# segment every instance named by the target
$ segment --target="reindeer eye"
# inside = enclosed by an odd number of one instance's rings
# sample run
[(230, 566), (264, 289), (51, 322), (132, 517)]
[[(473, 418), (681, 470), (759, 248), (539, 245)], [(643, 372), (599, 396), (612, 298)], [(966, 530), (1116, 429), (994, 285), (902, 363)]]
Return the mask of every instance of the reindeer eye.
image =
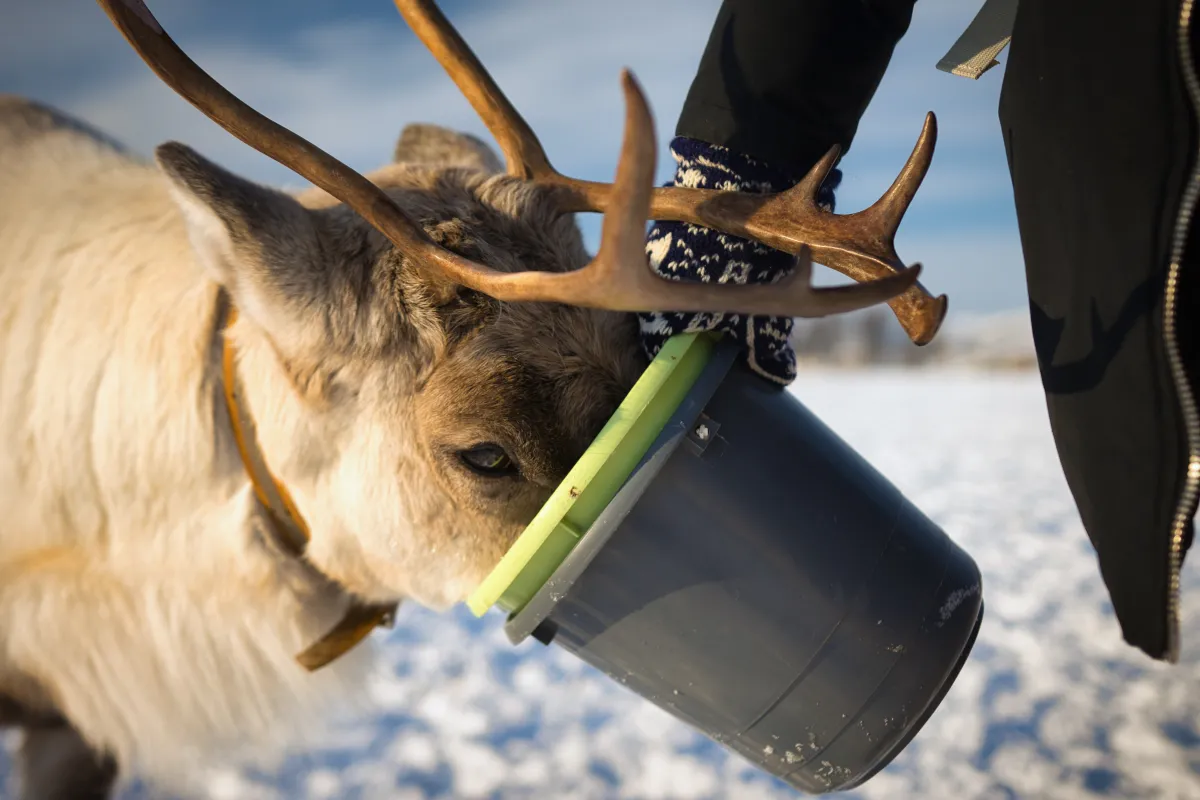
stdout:
[(483, 443), (458, 452), (458, 457), (466, 467), (477, 474), (486, 477), (507, 477), (517, 474), (516, 465), (503, 448), (493, 443)]

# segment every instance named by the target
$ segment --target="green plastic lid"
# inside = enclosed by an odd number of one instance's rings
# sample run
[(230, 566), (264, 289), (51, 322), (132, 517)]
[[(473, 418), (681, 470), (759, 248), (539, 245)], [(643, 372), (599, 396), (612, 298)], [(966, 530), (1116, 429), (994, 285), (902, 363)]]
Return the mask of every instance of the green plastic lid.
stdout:
[(519, 611), (545, 583), (599, 516), (649, 449), (708, 362), (716, 337), (710, 334), (684, 334), (668, 340), (582, 456), (489, 575), (466, 601), (473, 614), (482, 616), (494, 605), (509, 613)]

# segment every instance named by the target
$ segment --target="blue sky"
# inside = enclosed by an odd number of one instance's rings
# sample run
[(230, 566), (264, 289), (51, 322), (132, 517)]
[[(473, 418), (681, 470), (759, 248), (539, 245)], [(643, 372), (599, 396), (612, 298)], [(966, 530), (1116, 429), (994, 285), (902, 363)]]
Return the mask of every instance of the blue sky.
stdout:
[[(388, 0), (291, 0), (147, 0), (162, 24), (196, 61), (245, 101), (358, 169), (368, 170), (386, 161), (400, 129), (411, 121), (435, 122), (487, 136), (486, 131), (444, 73), (413, 36)], [(914, 19), (842, 165), (845, 174), (837, 209), (845, 213), (869, 205), (889, 184), (914, 144), (926, 110), (939, 117), (939, 140), (933, 166), (896, 239), (901, 257), (925, 264), (924, 283), (931, 291), (950, 294), (951, 310), (986, 312), (1025, 307), (1024, 272), (996, 111), (1004, 63), (974, 82), (937, 71), (934, 65), (975, 13), (978, 3), (919, 0)], [(441, 6), (537, 132), (557, 168), (582, 178), (611, 181), (621, 134), (620, 68), (630, 66), (645, 87), (655, 113), (660, 144), (659, 178), (670, 177), (667, 144), (720, 0), (503, 1), (442, 0)], [(142, 153), (169, 139), (184, 141), (225, 166), (255, 180), (285, 186), (303, 186), (302, 179), (235, 140), (167, 90), (128, 47), (97, 6), (88, 0), (4, 1), (0, 40), (0, 91), (28, 95), (80, 116)], [(584, 230), (594, 245), (599, 220), (590, 216)]]

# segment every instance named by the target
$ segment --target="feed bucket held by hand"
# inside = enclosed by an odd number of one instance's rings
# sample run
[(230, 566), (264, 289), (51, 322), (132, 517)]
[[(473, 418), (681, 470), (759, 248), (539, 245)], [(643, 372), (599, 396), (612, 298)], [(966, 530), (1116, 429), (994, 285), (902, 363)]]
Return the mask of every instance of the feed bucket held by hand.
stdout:
[(975, 562), (892, 485), (786, 390), (757, 377), (742, 364), (738, 344), (701, 334), (674, 337), (654, 360), (596, 440), (468, 603), (478, 616), (495, 606), (508, 613), (506, 632), (514, 644), (530, 636), (562, 647), (725, 746), (805, 793), (824, 793), (858, 786), (889, 763), (926, 724), (971, 651), (982, 617), (981, 577)]

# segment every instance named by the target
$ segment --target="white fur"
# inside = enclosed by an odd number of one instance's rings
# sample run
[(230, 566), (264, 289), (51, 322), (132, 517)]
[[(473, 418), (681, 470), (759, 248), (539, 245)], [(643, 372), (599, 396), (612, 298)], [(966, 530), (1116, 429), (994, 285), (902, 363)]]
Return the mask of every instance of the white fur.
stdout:
[[(187, 777), (196, 759), (220, 759), (249, 742), (276, 743), (311, 724), (331, 703), (343, 704), (364, 678), (369, 646), (312, 675), (296, 664), (294, 655), (337, 622), (348, 597), (310, 579), (261, 541), (250, 489), (224, 415), (214, 311), (218, 288), (198, 262), (186, 226), (162, 173), (71, 127), (5, 143), (0, 103), (0, 694), (6, 673), (37, 680), (91, 745), (114, 754), (124, 770), (169, 783)], [(297, 437), (299, 402), (262, 341), (239, 328), (247, 395), (261, 420), (264, 450)], [(316, 563), (344, 575), (370, 572), (360, 548), (339, 543), (335, 533), (313, 544)], [(192, 229), (204, 243), (218, 241), (201, 215)], [(298, 492), (302, 507), (320, 481), (333, 479), (321, 473)], [(353, 491), (353, 467), (332, 473)], [(314, 508), (314, 528), (328, 521)]]

